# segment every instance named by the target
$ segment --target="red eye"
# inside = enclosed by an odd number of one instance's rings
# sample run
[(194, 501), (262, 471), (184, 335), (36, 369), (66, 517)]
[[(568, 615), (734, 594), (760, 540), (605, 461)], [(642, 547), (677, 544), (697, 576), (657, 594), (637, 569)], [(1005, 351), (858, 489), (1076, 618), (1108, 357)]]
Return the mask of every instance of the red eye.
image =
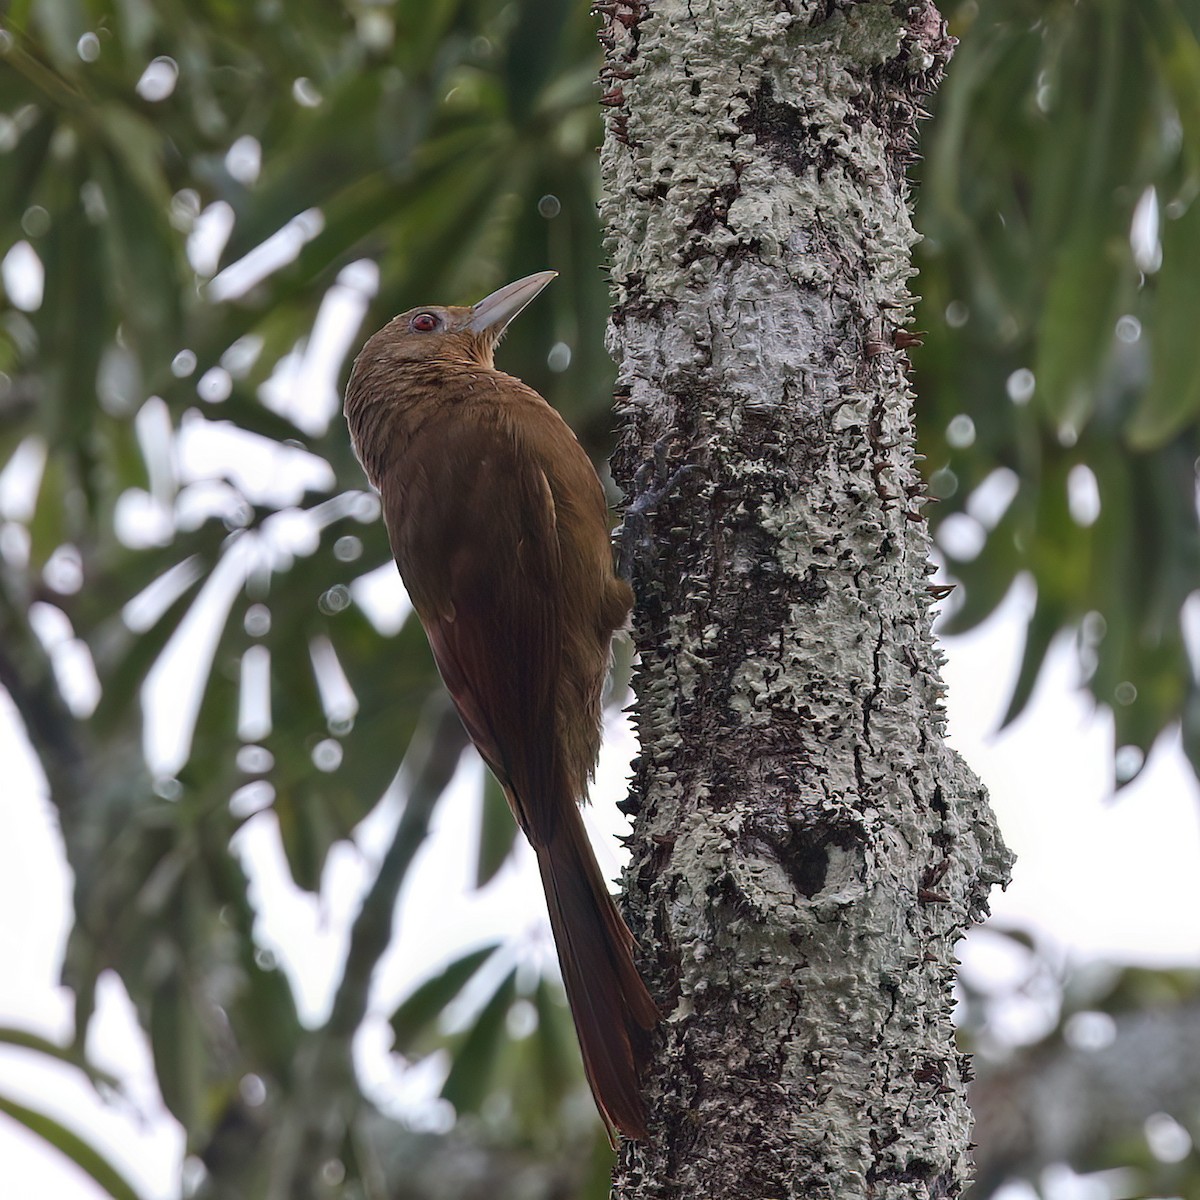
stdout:
[(426, 333), (431, 332), (437, 329), (439, 324), (438, 318), (433, 313), (423, 312), (413, 317), (410, 323), (410, 327), (413, 331)]

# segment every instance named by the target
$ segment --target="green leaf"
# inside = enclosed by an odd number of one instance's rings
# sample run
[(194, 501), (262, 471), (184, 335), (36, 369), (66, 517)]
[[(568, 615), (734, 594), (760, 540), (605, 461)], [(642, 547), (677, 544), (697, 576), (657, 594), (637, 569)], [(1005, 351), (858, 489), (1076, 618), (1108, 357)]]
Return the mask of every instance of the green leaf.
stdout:
[[(377, 72), (369, 72), (345, 80), (317, 110), (299, 110), (285, 128), (272, 154), (264, 159), (263, 174), (251, 190), (240, 191), (229, 197), (236, 211), (236, 224), (222, 256), (222, 266), (238, 260), (270, 237), (306, 208), (319, 207), (323, 210), (377, 175), (379, 163), (376, 113), (388, 88)], [(406, 100), (417, 103), (419, 95), (413, 85), (400, 84), (400, 94)], [(371, 228), (379, 222), (366, 221), (361, 228)], [(224, 173), (223, 165), (215, 170)]]
[(72, 1046), (63, 1046), (31, 1031), (9, 1026), (0, 1026), (0, 1043), (36, 1052), (59, 1060), (77, 1068), (86, 1074), (93, 1085), (102, 1085), (117, 1091), (120, 1086), (119, 1080), (110, 1073), (92, 1065), (80, 1056), (79, 1048)]
[(35, 190), (38, 175), (44, 170), (51, 139), (55, 131), (56, 121), (52, 114), (39, 113), (25, 130), (14, 148), (0, 155), (0, 233), (4, 234), (5, 242), (15, 242), (23, 236), (20, 226), (20, 220)]
[(455, 46), (456, 26), (471, 26), (473, 22), (468, 4), (461, 0), (448, 0), (432, 6), (425, 0), (400, 0), (396, 5), (396, 35), (397, 47), (404, 56), (409, 67), (425, 72), (431, 71)]
[(169, 251), (177, 239), (161, 228), (170, 202), (171, 190), (162, 170), (163, 158), (168, 149), (164, 144), (161, 132), (150, 119), (122, 104), (109, 102), (92, 109), (88, 114), (115, 160), (111, 179), (121, 179), (123, 188), (139, 193), (154, 224), (150, 228), (159, 234), (154, 238), (147, 237), (148, 229), (143, 229), (139, 241), (157, 244), (155, 248), (160, 253)]
[(33, 512), (28, 525), (30, 537), (30, 560), (34, 566), (40, 568), (58, 547), (72, 540), (76, 531), (70, 519), (68, 496), (70, 489), (70, 476), (62, 456), (51, 453), (46, 459)]
[(480, 837), (478, 850), (476, 876), (476, 887), (482, 887), (494, 877), (511, 853), (517, 834), (517, 826), (502, 789), (490, 771), (484, 771), (480, 799)]
[(610, 1145), (602, 1125), (597, 1119), (595, 1137), (592, 1143), (591, 1159), (587, 1179), (577, 1200), (611, 1200), (613, 1171), (617, 1161), (616, 1154)]
[(285, 971), (277, 967), (264, 967), (259, 963), (260, 952), (250, 927), (243, 925), (241, 932), (241, 964), (246, 980), (231, 1005), (236, 1024), (247, 1032), (246, 1056), (265, 1065), (266, 1070), (280, 1080), (288, 1080), (293, 1070), (296, 1047), (306, 1035), (297, 1011), (295, 999)]
[[(271, 778), (277, 792), (275, 806), (291, 865), (301, 886), (318, 885), (325, 854), (336, 839), (346, 836), (375, 803), (399, 770), (437, 677), (420, 624), (414, 618), (381, 647), (379, 636), (355, 606), (327, 618), (318, 611), (317, 600), (328, 587), (348, 581), (347, 567), (332, 555), (329, 535), (318, 554), (296, 562), (285, 585), (287, 602), (272, 606), (277, 615), (270, 633), (273, 730), (262, 742), (276, 759)], [(308, 645), (317, 634), (327, 636), (359, 704), (352, 728), (331, 730), (318, 691)], [(334, 731), (343, 751), (341, 764), (329, 773), (313, 769), (313, 745), (329, 737)]]
[(451, 963), (438, 974), (425, 981), (397, 1008), (390, 1019), (394, 1037), (394, 1051), (412, 1057), (419, 1043), (434, 1029), (444, 1010), (499, 948), (498, 942), (473, 951)]
[(1019, 495), (1011, 504), (1000, 521), (989, 533), (984, 552), (989, 556), (987, 563), (949, 561), (950, 573), (960, 581), (961, 594), (953, 597), (946, 618), (939, 624), (939, 633), (953, 635), (969, 631), (984, 621), (998, 608), (1010, 591), (1021, 564), (1021, 556), (1017, 548), (1017, 540), (1025, 515), (1026, 501)]
[(1037, 605), (1027, 627), (1025, 644), (1020, 668), (1008, 708), (1001, 722), (1000, 728), (1005, 728), (1019, 717), (1030, 700), (1044, 660), (1054, 637), (1062, 626), (1062, 613), (1039, 598)]
[(516, 26), (509, 40), (506, 67), (506, 91), (511, 111), (518, 124), (526, 119), (546, 82), (560, 68), (559, 49), (573, 0), (521, 0)]
[(1151, 285), (1154, 289), (1152, 314), (1147, 323), (1151, 354), (1151, 380), (1127, 427), (1127, 436), (1135, 448), (1143, 450), (1161, 446), (1188, 424), (1200, 419), (1200, 354), (1196, 353), (1198, 319), (1200, 300), (1200, 197), (1193, 197), (1184, 214), (1174, 218), (1165, 215), (1161, 226), (1162, 265)]
[(1140, 621), (1141, 607), (1148, 590), (1144, 558), (1147, 540), (1142, 533), (1142, 515), (1136, 512), (1135, 459), (1126, 453), (1098, 451), (1089, 458), (1100, 488), (1101, 506), (1098, 520), (1089, 532), (1094, 547), (1088, 591), (1092, 610), (1102, 614), (1104, 634), (1095, 650), (1095, 669), (1089, 681), (1089, 688), (1098, 699), (1110, 704), (1117, 684), (1127, 678), (1129, 656), (1138, 652), (1129, 648), (1136, 642), (1135, 630)]
[[(130, 342), (136, 341), (144, 375), (152, 377), (169, 363), (182, 340), (182, 274), (178, 266), (183, 244), (166, 223), (166, 200), (147, 195), (143, 189), (150, 186), (130, 169), (129, 163), (115, 162), (112, 149), (107, 145), (91, 156), (91, 181), (100, 187), (108, 214), (101, 224), (105, 282), (121, 315), (123, 333)], [(116, 129), (108, 135), (113, 140), (131, 131), (128, 122), (115, 121)], [(136, 147), (125, 147), (126, 160), (136, 155)], [(143, 164), (143, 174), (151, 171), (151, 164)]]
[(80, 60), (76, 49), (80, 36), (90, 28), (84, 7), (80, 0), (35, 0), (32, 16), (45, 45), (61, 67), (68, 71), (79, 68)]
[[(294, 442), (309, 450), (309, 436), (287, 418), (269, 409), (243, 387), (235, 386), (229, 398), (221, 405), (220, 416), (230, 421), (240, 429), (263, 438), (266, 443), (273, 442), (281, 443)], [(262, 450), (268, 451), (272, 448), (265, 443)]]
[(1200, 42), (1173, 0), (1149, 0), (1135, 6), (1139, 18), (1145, 21), (1151, 33), (1157, 65), (1177, 110), (1182, 133), (1189, 150), (1193, 175), (1200, 166)]
[(54, 1118), (0, 1094), (0, 1110), (59, 1151), (86, 1174), (114, 1200), (141, 1200), (141, 1195), (134, 1186), (98, 1149)]
[(461, 262), (477, 250), (490, 219), (499, 216), (497, 200), (507, 195), (509, 178), (519, 164), (514, 158), (511, 146), (502, 145), (481, 146), (473, 159), (434, 193), (421, 199), (420, 206), (428, 212), (430, 220), (419, 224), (413, 232), (420, 237), (403, 248), (403, 260), (389, 286), (382, 287), (376, 304), (390, 315), (411, 305), (415, 297), (431, 294), (444, 287), (447, 263)]
[(60, 456), (68, 475), (64, 487), (82, 489), (87, 515), (96, 516), (95, 449), (91, 440), (98, 370), (104, 348), (111, 340), (119, 316), (106, 301), (109, 291), (100, 245), (76, 198), (87, 180), (78, 159), (53, 176), (53, 194), (44, 197), (54, 226), (54, 235), (40, 239), (35, 246), (45, 267), (44, 301), (33, 320), (42, 340), (44, 402), (38, 406), (41, 426), (56, 458)]
[(1094, 376), (1113, 339), (1117, 286), (1121, 276), (1121, 251), (1109, 243), (1109, 230), (1105, 225), (1080, 223), (1055, 258), (1040, 325), (1035, 373), (1039, 406), (1059, 425), (1069, 426), (1077, 434), (1091, 415), (1094, 405)]
[(441, 1096), (452, 1104), (459, 1114), (477, 1112), (488, 1094), (497, 1060), (507, 1039), (506, 1018), (516, 996), (517, 969), (513, 968), (484, 1006), (455, 1053), (450, 1071), (441, 1091)]
[[(1139, 698), (1117, 715), (1123, 734), (1143, 742), (1150, 724), (1176, 721), (1190, 669), (1181, 654), (1170, 660), (1170, 626), (1178, 621), (1182, 577), (1195, 581), (1196, 511), (1158, 501), (1155, 480), (1174, 474), (1172, 451), (1195, 458), (1200, 449), (1194, 334), (1196, 237), (1186, 229), (1192, 210), (1170, 219), (1200, 188), (1200, 48), (1195, 7), (1162, 0), (1013, 5), (1012, 0), (973, 0), (970, 21), (963, 14), (962, 42), (938, 96), (936, 120), (927, 127), (918, 226), (928, 235), (919, 255), (929, 338), (917, 361), (921, 446), (936, 465), (949, 464), (962, 486), (931, 514), (933, 525), (968, 508), (973, 485), (1001, 466), (1018, 474), (1019, 497), (974, 562), (949, 564), (966, 588), (966, 605), (946, 628), (963, 628), (983, 618), (1022, 572), (1032, 576), (1041, 607), (1024, 665), (1020, 693), (1030, 690), (1053, 620), (1064, 633), (1095, 612), (1082, 662), (1095, 695), (1110, 704), (1120, 683), (1134, 683)], [(1135, 205), (1153, 187), (1163, 210), (1164, 267), (1140, 278), (1129, 237)], [(1070, 469), (1090, 467), (1101, 489), (1101, 519), (1089, 527), (1075, 523), (1062, 500)], [(948, 447), (943, 431), (959, 413), (971, 418), (974, 436), (967, 446)], [(1142, 337), (1118, 336), (1117, 321), (1126, 314), (1141, 322)], [(1028, 368), (1037, 381), (1031, 403), (1017, 375)], [(1179, 239), (1170, 256), (1180, 274), (1170, 279), (1165, 242)], [(1130, 456), (1130, 442), (1147, 457)]]
[[(197, 594), (205, 578), (204, 570), (197, 570), (193, 576), (185, 581), (179, 594), (153, 626), (135, 635), (123, 627), (110, 639), (110, 646), (104, 656), (97, 656), (102, 686), (101, 700), (92, 718), (95, 728), (102, 734), (110, 733), (123, 721), (127, 719), (137, 701), (139, 691), (147, 675), (197, 600)], [(121, 649), (111, 645), (119, 639)], [(118, 615), (113, 620), (121, 622)]]
[(311, 893), (319, 893), (324, 865), (332, 847), (346, 832), (332, 819), (326, 806), (310, 796), (305, 799), (294, 797), (287, 803), (276, 802), (275, 808), (282, 844), (292, 877), (297, 886)]
[(186, 983), (174, 973), (156, 989), (151, 1006), (149, 1030), (157, 1080), (166, 1106), (191, 1135), (197, 1131), (205, 1107), (205, 1066), (209, 1054)]
[(561, 985), (552, 985), (543, 975), (538, 981), (534, 996), (534, 1003), (538, 1018), (535, 1039), (536, 1061), (544, 1094), (555, 1101), (571, 1088), (582, 1082), (581, 1063), (572, 1021), (565, 1002)]

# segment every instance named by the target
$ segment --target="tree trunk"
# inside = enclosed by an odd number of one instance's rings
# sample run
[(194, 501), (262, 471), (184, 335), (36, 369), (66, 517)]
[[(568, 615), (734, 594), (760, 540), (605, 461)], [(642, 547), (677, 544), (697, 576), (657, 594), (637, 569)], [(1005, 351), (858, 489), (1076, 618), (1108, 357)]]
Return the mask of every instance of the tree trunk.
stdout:
[(934, 5), (743, 0), (617, 0), (605, 4), (605, 218), (616, 298), (610, 341), (619, 366), (620, 443), (613, 471), (630, 497), (649, 484), (636, 470), (664, 437), (699, 469), (660, 505), (636, 575), (637, 722), (641, 745), (630, 804), (638, 806), (628, 904), (664, 1018), (658, 1061), (647, 1087), (653, 1138), (625, 1146), (614, 1195), (631, 1198), (933, 1197), (958, 1195), (968, 1179), (967, 1066), (955, 1048), (951, 1019), (955, 940), (985, 912), (989, 887), (1006, 879), (1009, 862), (980, 783), (946, 743), (938, 651), (931, 635), (928, 550), (905, 370), (913, 240), (905, 178), (919, 101), (937, 82), (951, 46)]

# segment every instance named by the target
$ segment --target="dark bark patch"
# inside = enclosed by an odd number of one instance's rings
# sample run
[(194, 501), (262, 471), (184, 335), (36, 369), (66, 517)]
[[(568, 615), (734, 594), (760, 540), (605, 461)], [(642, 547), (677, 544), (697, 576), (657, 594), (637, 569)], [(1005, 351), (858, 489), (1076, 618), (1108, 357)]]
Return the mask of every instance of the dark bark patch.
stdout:
[(731, 919), (739, 919), (755, 923), (760, 917), (755, 905), (731, 875), (727, 872), (708, 885), (707, 894), (711, 902), (714, 914), (719, 913), (721, 918), (717, 923), (722, 927), (726, 926)]
[(816, 170), (818, 180), (839, 161), (835, 148), (841, 139), (831, 135), (822, 136), (824, 128), (821, 124), (806, 120), (803, 110), (775, 98), (771, 81), (764, 79), (749, 102), (748, 110), (738, 122), (743, 133), (753, 134), (757, 142), (774, 161), (787, 167), (794, 175), (799, 176), (811, 169)]
[(913, 1158), (902, 1166), (890, 1166), (882, 1167), (877, 1164), (867, 1170), (867, 1179), (869, 1184), (923, 1185), (926, 1194), (933, 1200), (961, 1195), (961, 1184), (955, 1175), (941, 1170), (934, 1164), (920, 1158)]
[(827, 845), (818, 843), (813, 845), (807, 845), (796, 849), (784, 863), (788, 876), (796, 890), (807, 899), (811, 899), (824, 888), (829, 864), (829, 857)]
[(725, 225), (730, 206), (741, 192), (734, 182), (713, 188), (706, 200), (697, 209), (690, 224), (691, 229), (703, 234), (710, 232), (719, 223)]
[(758, 238), (744, 237), (718, 252), (710, 245), (706, 236), (719, 225), (728, 226), (729, 208), (741, 193), (740, 184), (733, 182), (712, 189), (707, 197), (698, 207), (689, 226), (689, 233), (679, 255), (679, 261), (685, 266), (711, 255), (722, 263), (749, 261), (757, 261), (761, 247)]
[(814, 566), (810, 566), (802, 579), (798, 580), (794, 590), (797, 599), (806, 604), (814, 607), (824, 599), (828, 592), (828, 585), (821, 570)]
[(930, 803), (931, 808), (941, 816), (945, 818), (949, 816), (949, 806), (946, 800), (943, 788), (940, 782), (935, 783)]
[(797, 892), (810, 900), (824, 889), (827, 883), (832, 850), (851, 851), (860, 845), (862, 839), (860, 830), (840, 827), (822, 834), (814, 840), (810, 831), (794, 830), (792, 840), (784, 847), (780, 847), (779, 860)]
[(779, 863), (797, 893), (807, 899), (816, 897), (827, 885), (833, 851), (851, 852), (863, 842), (863, 832), (835, 814), (822, 812), (786, 818), (776, 809), (763, 808), (743, 828), (742, 849), (749, 856), (770, 855)]

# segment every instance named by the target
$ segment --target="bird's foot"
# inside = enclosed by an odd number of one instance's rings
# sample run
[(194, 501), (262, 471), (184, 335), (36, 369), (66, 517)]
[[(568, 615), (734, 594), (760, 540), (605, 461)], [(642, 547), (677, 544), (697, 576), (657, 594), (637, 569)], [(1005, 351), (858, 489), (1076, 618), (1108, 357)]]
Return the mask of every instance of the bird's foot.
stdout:
[(676, 491), (682, 482), (700, 470), (698, 464), (688, 463), (672, 468), (666, 456), (673, 436), (666, 435), (655, 442), (652, 456), (639, 467), (634, 478), (634, 496), (624, 509), (622, 521), (613, 532), (613, 541), (617, 549), (617, 571), (620, 577), (631, 583), (634, 561), (640, 552), (649, 553), (654, 548), (650, 532), (650, 518), (662, 500)]

